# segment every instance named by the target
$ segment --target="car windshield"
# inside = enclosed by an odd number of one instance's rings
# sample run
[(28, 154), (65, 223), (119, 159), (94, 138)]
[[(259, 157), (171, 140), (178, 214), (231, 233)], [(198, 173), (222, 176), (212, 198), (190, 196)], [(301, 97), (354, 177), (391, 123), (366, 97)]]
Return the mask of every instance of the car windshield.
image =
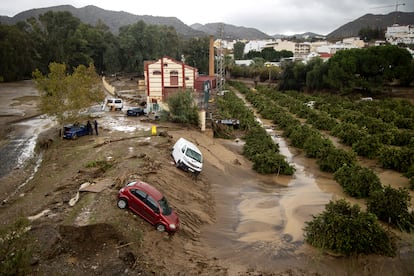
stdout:
[(163, 215), (170, 215), (172, 211), (172, 209), (169, 205), (166, 198), (164, 197), (162, 198), (158, 201), (161, 208), (161, 211)]
[(187, 148), (186, 152), (186, 156), (187, 156), (201, 163), (202, 162), (202, 158), (201, 154), (200, 154), (197, 152), (189, 148)]

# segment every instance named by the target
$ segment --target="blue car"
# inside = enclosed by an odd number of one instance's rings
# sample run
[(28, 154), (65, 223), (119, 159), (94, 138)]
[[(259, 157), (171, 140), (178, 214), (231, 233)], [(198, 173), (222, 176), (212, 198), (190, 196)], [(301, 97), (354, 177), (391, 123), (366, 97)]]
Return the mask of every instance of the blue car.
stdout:
[(127, 116), (140, 116), (145, 115), (145, 112), (143, 108), (139, 107), (134, 107), (127, 110)]
[(68, 139), (76, 139), (81, 136), (84, 136), (89, 134), (89, 129), (88, 131), (87, 126), (79, 124), (71, 124), (69, 125), (65, 125), (63, 129), (64, 130), (63, 134), (63, 138)]

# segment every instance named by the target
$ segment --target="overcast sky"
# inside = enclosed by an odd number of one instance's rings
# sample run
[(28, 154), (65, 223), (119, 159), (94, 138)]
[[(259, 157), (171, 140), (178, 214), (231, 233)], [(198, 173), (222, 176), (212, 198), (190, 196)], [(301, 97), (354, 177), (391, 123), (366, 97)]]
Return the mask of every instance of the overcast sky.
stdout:
[[(377, 14), (386, 14), (396, 10), (396, 1), (390, 0), (314, 0), (310, 1), (298, 0), (241, 0), (237, 1), (223, 0), (208, 0), (204, 1), (186, 0), (177, 1), (165, 0), (150, 0), (146, 1), (132, 0), (1, 0), (0, 9), (0, 15), (13, 16), (25, 10), (69, 4), (77, 8), (92, 5), (108, 10), (123, 11), (138, 15), (169, 16), (176, 17), (188, 25), (196, 23), (214, 23), (221, 22), (238, 26), (255, 28), (270, 35), (279, 34), (291, 34), (307, 32), (312, 32), (325, 35), (345, 24), (358, 18), (368, 13)], [(404, 0), (397, 3), (405, 3), (405, 5), (398, 5), (398, 11), (414, 12), (414, 0)]]

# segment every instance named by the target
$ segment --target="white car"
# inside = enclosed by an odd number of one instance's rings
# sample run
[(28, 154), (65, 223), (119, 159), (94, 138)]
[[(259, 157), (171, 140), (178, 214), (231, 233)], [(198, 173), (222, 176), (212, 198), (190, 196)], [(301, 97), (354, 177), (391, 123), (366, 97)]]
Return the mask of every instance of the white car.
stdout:
[(107, 99), (107, 101), (106, 105), (112, 110), (112, 109), (117, 110), (122, 110), (123, 108), (123, 100), (118, 98), (114, 98), (116, 99)]
[(179, 138), (175, 144), (172, 150), (172, 156), (177, 167), (182, 169), (186, 171), (198, 174), (202, 171), (203, 163), (203, 157), (201, 151), (194, 144), (187, 140), (183, 138)]

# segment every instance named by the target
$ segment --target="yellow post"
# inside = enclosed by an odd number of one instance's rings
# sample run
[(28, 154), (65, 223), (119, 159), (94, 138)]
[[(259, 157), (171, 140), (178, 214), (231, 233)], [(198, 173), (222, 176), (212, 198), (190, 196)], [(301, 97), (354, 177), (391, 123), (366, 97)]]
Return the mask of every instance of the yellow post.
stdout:
[(157, 134), (156, 126), (152, 126), (151, 131), (152, 136), (156, 136)]

